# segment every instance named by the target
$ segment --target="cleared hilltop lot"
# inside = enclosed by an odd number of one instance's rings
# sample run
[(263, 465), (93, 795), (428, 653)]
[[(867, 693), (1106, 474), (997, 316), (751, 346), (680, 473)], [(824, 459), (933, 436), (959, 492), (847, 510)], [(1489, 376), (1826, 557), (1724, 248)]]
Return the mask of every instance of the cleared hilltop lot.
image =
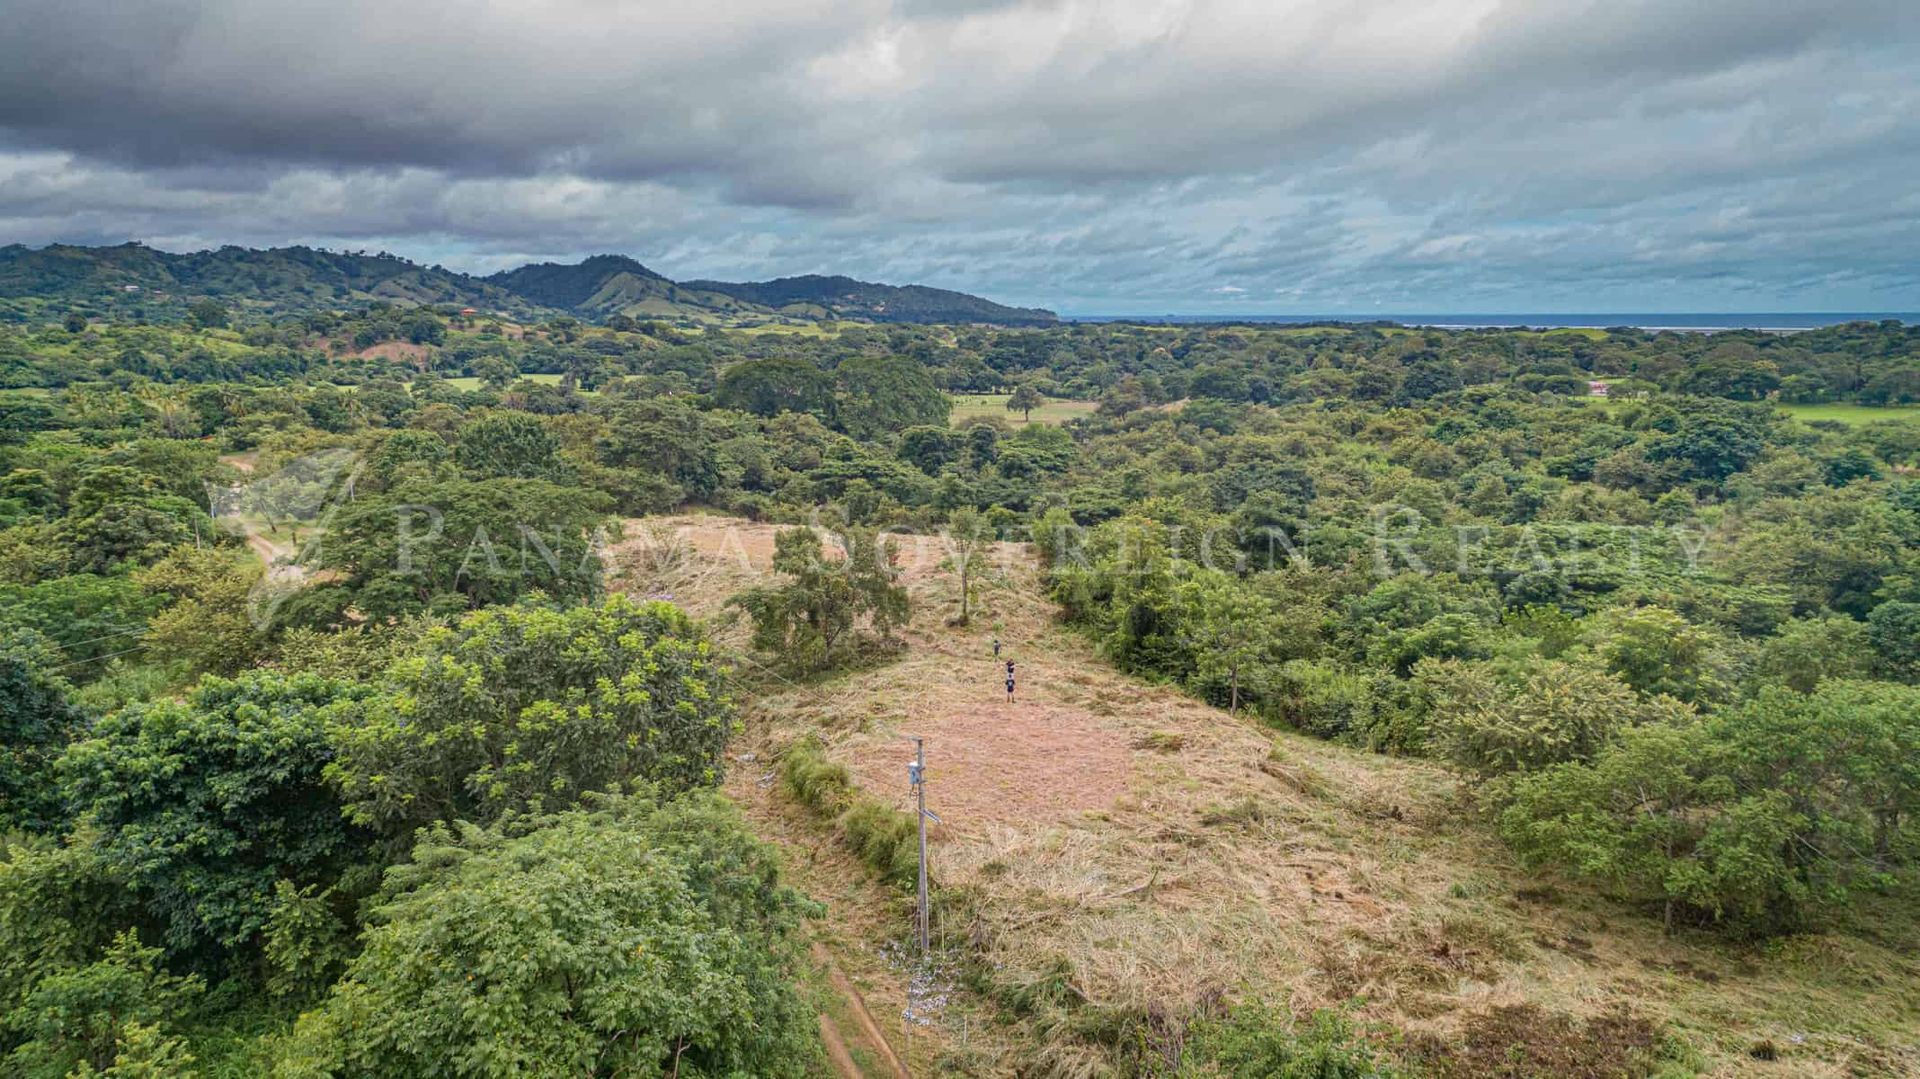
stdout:
[[(1519, 869), (1446, 773), (1428, 762), (1396, 759), (1269, 728), (1115, 672), (1085, 640), (1060, 625), (1025, 549), (1002, 546), (971, 627), (952, 627), (958, 588), (934, 541), (922, 552), (909, 537), (902, 559), (916, 606), (900, 657), (883, 665), (802, 685), (749, 667), (748, 727), (728, 787), (829, 911), (820, 936), (863, 989), (888, 1038), (921, 1066), (937, 1057), (974, 1074), (1099, 1074), (1101, 1025), (1183, 1013), (1212, 998), (1282, 1001), (1296, 1012), (1347, 1004), (1359, 1021), (1405, 1032), (1402, 1053), (1446, 1045), (1443, 1068), (1472, 1069), (1513, 1040), (1535, 1039), (1579, 1068), (1602, 1068), (1665, 1028), (1682, 1036), (1711, 1073), (1785, 1075), (1913, 1074), (1919, 1068), (1920, 970), (1913, 927), (1865, 906), (1850, 932), (1789, 937), (1749, 947), (1701, 934), (1663, 935), (1657, 918)], [(927, 738), (929, 804), (946, 823), (934, 833), (932, 864), (945, 915), (935, 933), (949, 954), (986, 974), (990, 997), (947, 984), (919, 1024), (904, 1024), (909, 970), (895, 956), (911, 925), (898, 894), (873, 882), (829, 824), (810, 817), (779, 791), (772, 764), (782, 749), (811, 734), (872, 798), (905, 809), (909, 733)], [(725, 600), (767, 570), (777, 527), (720, 516), (630, 521), (616, 586), (678, 601), (740, 644), (744, 627), (727, 625)], [(1007, 706), (991, 641), (1020, 665), (1020, 701)]]

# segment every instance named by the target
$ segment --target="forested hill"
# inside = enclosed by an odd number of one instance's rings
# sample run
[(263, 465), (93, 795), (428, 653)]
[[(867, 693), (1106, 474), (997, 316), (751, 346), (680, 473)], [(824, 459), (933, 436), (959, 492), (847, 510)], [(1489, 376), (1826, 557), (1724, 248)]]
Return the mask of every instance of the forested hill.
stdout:
[(684, 287), (704, 290), (791, 313), (827, 317), (848, 317), (895, 322), (985, 322), (1006, 325), (1047, 325), (1059, 321), (1054, 312), (1043, 309), (1010, 307), (964, 293), (918, 285), (900, 287), (858, 281), (844, 276), (805, 275), (762, 282), (733, 283), (701, 280), (687, 282)]
[(51, 245), (38, 250), (15, 244), (0, 249), (0, 299), (31, 299), (123, 309), (142, 308), (158, 313), (205, 298), (281, 312), (335, 308), (379, 300), (402, 304), (473, 306), (519, 314), (531, 313), (533, 305), (511, 292), (465, 274), (419, 264), (388, 254), (332, 252), (299, 246), (261, 250), (233, 246), (177, 255), (132, 242), (114, 247)]
[(491, 275), (486, 280), (532, 302), (597, 320), (617, 315), (639, 318), (731, 318), (773, 315), (770, 309), (723, 294), (677, 283), (630, 258), (617, 255), (595, 255), (577, 264), (538, 263)]
[(594, 321), (614, 317), (732, 322), (785, 318), (860, 319), (878, 322), (970, 322), (1028, 326), (1057, 322), (1049, 311), (1008, 307), (965, 293), (919, 286), (898, 287), (816, 275), (758, 283), (676, 282), (623, 255), (597, 255), (576, 264), (539, 263), (480, 278), (386, 254), (333, 252), (304, 247), (254, 249), (231, 246), (181, 255), (131, 243), (110, 247), (55, 245), (37, 249), (16, 245), (0, 248), (0, 302), (15, 308), (80, 308), (83, 314), (158, 318), (177, 314), (203, 298), (272, 315), (338, 309), (379, 301), (403, 305), (470, 307), (524, 318), (569, 314)]

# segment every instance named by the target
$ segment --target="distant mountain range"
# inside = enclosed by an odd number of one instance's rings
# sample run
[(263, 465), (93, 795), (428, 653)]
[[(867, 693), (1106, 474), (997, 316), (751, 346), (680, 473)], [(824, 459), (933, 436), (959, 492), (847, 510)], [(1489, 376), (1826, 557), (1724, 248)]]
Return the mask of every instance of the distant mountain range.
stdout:
[(917, 285), (897, 286), (864, 282), (845, 277), (809, 275), (762, 282), (674, 281), (623, 255), (596, 255), (576, 264), (540, 263), (481, 277), (414, 263), (394, 255), (334, 252), (302, 247), (259, 249), (232, 247), (177, 255), (132, 243), (111, 247), (56, 245), (35, 249), (20, 245), (0, 247), (0, 300), (32, 300), (120, 308), (172, 308), (210, 297), (232, 305), (281, 314), (377, 302), (468, 307), (528, 318), (564, 313), (598, 321), (621, 314), (634, 318), (734, 322), (781, 318), (844, 319), (890, 322), (1044, 325), (1058, 321), (1051, 310), (1009, 307), (965, 293)]

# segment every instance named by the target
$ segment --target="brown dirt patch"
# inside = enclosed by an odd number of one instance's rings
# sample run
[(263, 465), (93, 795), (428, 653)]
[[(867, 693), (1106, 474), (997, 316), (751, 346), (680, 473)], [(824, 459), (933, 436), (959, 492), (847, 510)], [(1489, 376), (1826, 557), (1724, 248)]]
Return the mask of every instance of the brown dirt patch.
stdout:
[(1461, 1044), (1447, 1049), (1431, 1045), (1425, 1047), (1434, 1073), (1444, 1079), (1534, 1079), (1545, 1075), (1566, 1079), (1620, 1079), (1649, 1073), (1660, 1036), (1654, 1025), (1621, 1005), (1584, 1021), (1527, 1004), (1498, 1007), (1471, 1017), (1466, 1023)]
[(838, 751), (864, 790), (884, 798), (889, 791), (900, 791), (904, 802), (911, 735), (926, 739), (929, 807), (943, 819), (940, 836), (978, 835), (987, 826), (1029, 827), (1068, 819), (1084, 812), (1108, 809), (1127, 791), (1130, 750), (1124, 735), (1103, 725), (1097, 717), (1075, 707), (1039, 702), (1005, 703), (1003, 691), (983, 687), (975, 696), (992, 699), (961, 703), (959, 707), (914, 709), (872, 731), (842, 743)]
[(404, 341), (392, 340), (379, 343), (356, 352), (357, 358), (412, 363), (433, 354), (433, 347)]
[(819, 1033), (830, 1063), (835, 1073), (845, 1079), (861, 1079), (861, 1074), (832, 1021), (827, 1015), (821, 1014), (818, 1018)]
[[(864, 996), (836, 964), (830, 951), (817, 940), (810, 950), (814, 960), (826, 970), (833, 988), (843, 999), (858, 1040), (881, 1060), (883, 1068), (892, 1079), (909, 1079), (907, 1069), (893, 1049), (867, 1005)], [(844, 1056), (848, 1074), (858, 1077), (860, 1073), (828, 1016), (821, 1015), (822, 1033), (833, 1035), (828, 1042), (831, 1055), (834, 1042), (840, 1042), (840, 1055)]]

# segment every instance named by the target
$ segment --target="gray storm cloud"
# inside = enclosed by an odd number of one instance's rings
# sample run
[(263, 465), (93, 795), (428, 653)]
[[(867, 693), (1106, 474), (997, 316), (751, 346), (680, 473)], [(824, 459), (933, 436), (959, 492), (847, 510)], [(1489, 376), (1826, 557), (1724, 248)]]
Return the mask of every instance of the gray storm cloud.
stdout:
[(1920, 20), (1912, 3), (1778, 0), (1586, 3), (1569, 0), (1047, 3), (928, 2), (472, 3), (0, 0), (0, 241), (370, 244), (471, 269), (614, 249), (688, 277), (827, 271), (936, 283), (1075, 310), (1366, 310), (1372, 307), (1920, 307), (1915, 165), (1920, 162)]

